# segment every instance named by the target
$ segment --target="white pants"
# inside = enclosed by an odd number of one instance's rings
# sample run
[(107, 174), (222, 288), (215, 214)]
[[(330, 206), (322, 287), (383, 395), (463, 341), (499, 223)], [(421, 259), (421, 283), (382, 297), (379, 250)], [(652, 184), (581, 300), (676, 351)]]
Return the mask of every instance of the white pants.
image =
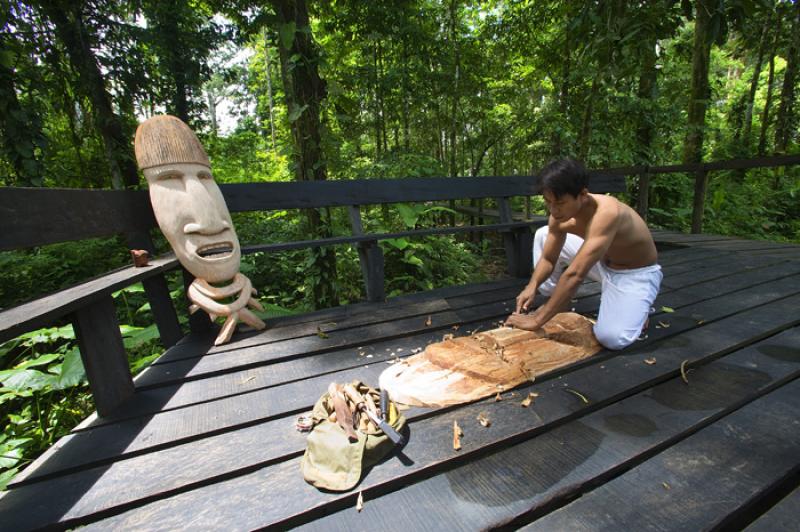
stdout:
[[(597, 322), (594, 327), (594, 333), (600, 343), (607, 348), (615, 350), (624, 348), (634, 342), (640, 335), (653, 303), (658, 293), (663, 274), (659, 265), (627, 270), (616, 270), (597, 262), (590, 270), (587, 277), (602, 283), (600, 307)], [(549, 297), (555, 288), (561, 275), (576, 255), (584, 241), (578, 235), (568, 234), (566, 240), (550, 278), (539, 286), (537, 290)], [(533, 256), (534, 268), (541, 256), (548, 233), (548, 227), (544, 226), (537, 230), (534, 237)]]

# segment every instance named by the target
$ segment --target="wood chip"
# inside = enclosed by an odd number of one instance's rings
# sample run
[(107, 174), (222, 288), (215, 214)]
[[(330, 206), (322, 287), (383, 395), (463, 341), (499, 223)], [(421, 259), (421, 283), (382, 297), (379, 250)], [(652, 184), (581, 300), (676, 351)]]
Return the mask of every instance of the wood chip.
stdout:
[(667, 490), (669, 490), (671, 489), (670, 485), (666, 482), (662, 482), (662, 486)]
[(360, 512), (362, 511), (364, 506), (363, 495), (362, 491), (359, 491), (357, 499), (356, 508), (357, 511)]
[(460, 326), (461, 325), (454, 325), (450, 328), (455, 331), (459, 330)]
[(484, 427), (488, 427), (491, 425), (491, 421), (485, 413), (481, 412), (477, 417), (478, 422)]
[(649, 365), (655, 365), (656, 363), (656, 358), (654, 357), (650, 357), (652, 358), (648, 358), (644, 359), (644, 362)]
[(461, 449), (460, 437), (464, 435), (456, 420), (454, 420), (453, 425), (453, 449), (457, 451)]
[(668, 328), (670, 327), (670, 323), (662, 321), (659, 321), (658, 324), (661, 328)]
[(582, 400), (585, 404), (589, 404), (589, 401), (587, 397), (578, 391), (570, 388), (565, 388), (565, 391), (570, 393), (576, 396)]
[(526, 408), (531, 405), (535, 398), (537, 398), (539, 394), (535, 392), (530, 392), (525, 399), (521, 402), (521, 406), (525, 408)]
[(500, 392), (497, 392), (497, 393), (494, 399), (495, 402), (499, 402), (503, 400), (502, 396)]
[(430, 315), (429, 315), (426, 320), (425, 322), (425, 326), (431, 326), (432, 324), (432, 319)]
[(682, 380), (687, 384), (689, 384), (688, 378), (686, 370), (686, 365), (689, 361), (688, 360), (684, 360), (681, 364), (680, 368), (681, 376)]

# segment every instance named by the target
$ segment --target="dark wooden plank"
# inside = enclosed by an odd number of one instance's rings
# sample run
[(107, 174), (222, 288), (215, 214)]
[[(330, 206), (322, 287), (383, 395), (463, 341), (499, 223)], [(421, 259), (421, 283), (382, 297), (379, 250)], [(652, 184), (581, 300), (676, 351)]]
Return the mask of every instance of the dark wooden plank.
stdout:
[(749, 525), (745, 530), (748, 532), (764, 532), (787, 531), (796, 529), (800, 515), (800, 487), (798, 487)]
[[(141, 391), (137, 402), (116, 413), (120, 417), (129, 417), (158, 409), (171, 408), (251, 391), (280, 382), (310, 377), (325, 372), (332, 372), (356, 366), (359, 353), (373, 356), (373, 362), (382, 362), (397, 356), (406, 356), (414, 349), (436, 340), (442, 331), (438, 330), (424, 336), (407, 336), (401, 345), (400, 340), (390, 340), (383, 342), (376, 347), (365, 344), (328, 352), (318, 361), (314, 358), (294, 360), (278, 365), (254, 367), (241, 372), (236, 372), (170, 386), (162, 390)], [(720, 300), (705, 300), (699, 304), (689, 306), (676, 316), (685, 315), (684, 323), (675, 323), (672, 314), (653, 318), (650, 333), (652, 342), (668, 333), (676, 334), (702, 320), (708, 322), (747, 308), (752, 304), (757, 304), (763, 294), (780, 297), (784, 290), (797, 290), (798, 279), (794, 278), (775, 285), (767, 284), (742, 293), (737, 293)], [(496, 304), (492, 306), (480, 305), (458, 309), (460, 323), (484, 320), (491, 316), (502, 319), (510, 310), (510, 301)], [(688, 304), (692, 295), (698, 300), (712, 297), (715, 292), (724, 294), (727, 289), (736, 290), (738, 285), (734, 283), (720, 283), (706, 290), (694, 290), (683, 296), (683, 303)], [(660, 330), (655, 326), (662, 321), (670, 325), (669, 330)], [(595, 310), (597, 305), (596, 301), (588, 303)], [(362, 359), (362, 363), (370, 364), (370, 359)], [(786, 272), (776, 272), (775, 275), (783, 276)], [(96, 426), (101, 423), (94, 422), (89, 426)]]
[(110, 236), (124, 233), (147, 232), (156, 225), (147, 191), (121, 191), (77, 189), (0, 187), (0, 218), (3, 228), (0, 238), (0, 251), (31, 247), (58, 242)]
[(49, 326), (55, 320), (91, 303), (95, 302), (122, 288), (151, 277), (157, 276), (176, 267), (178, 263), (174, 256), (170, 255), (152, 260), (149, 266), (140, 268), (125, 267), (81, 284), (8, 309), (0, 312), (0, 343), (34, 329)]
[[(764, 354), (762, 350), (780, 344), (790, 351), (800, 340), (800, 330), (795, 328), (700, 367), (691, 373), (691, 386), (686, 386), (680, 378), (673, 379), (512, 446), (387, 494), (368, 499), (360, 516), (348, 508), (307, 523), (300, 528), (314, 530), (359, 528), (362, 522), (369, 522), (375, 529), (392, 528), (389, 520), (411, 530), (418, 529), (423, 522), (431, 530), (484, 530), (500, 526), (510, 529), (570, 500), (583, 491), (643, 461), (696, 431), (735, 411), (746, 403), (757, 399), (800, 375), (800, 350), (792, 360), (782, 360)], [(465, 420), (465, 438), (474, 431), (485, 430), (472, 420)]]
[(734, 523), (728, 520), (729, 516), (795, 471), (800, 471), (800, 424), (797, 420), (797, 412), (800, 406), (800, 382), (795, 381), (707, 427), (624, 474), (592, 491), (574, 502), (530, 524), (523, 530), (608, 530), (624, 528), (638, 530), (661, 528), (703, 530)]
[[(665, 287), (676, 288), (711, 280), (725, 276), (723, 271), (726, 260), (721, 260), (722, 265), (715, 268), (700, 268), (675, 275), (665, 276), (661, 285)], [(738, 257), (735, 259), (727, 259), (744, 269), (754, 269), (784, 262), (784, 259), (764, 256), (756, 257)]]
[(73, 324), (81, 355), (98, 414), (102, 416), (108, 415), (134, 394), (134, 387), (125, 350), (116, 317), (113, 299), (107, 294), (104, 298), (80, 309), (76, 312)]
[[(328, 206), (369, 205), (389, 203), (435, 201), (538, 195), (538, 176), (498, 176), (493, 177), (370, 179), (340, 181), (228, 184), (219, 185), (231, 212), (263, 210), (276, 210), (302, 208), (316, 208)], [(590, 187), (599, 192), (625, 192), (625, 180), (620, 176), (593, 174), (590, 178)]]
[[(532, 507), (563, 495), (564, 484), (577, 487), (594, 479), (598, 470), (607, 476), (622, 465), (621, 461), (644, 458), (671, 440), (706, 425), (722, 415), (800, 373), (800, 356), (794, 362), (771, 358), (757, 350), (765, 345), (794, 343), (800, 340), (800, 331), (794, 330), (701, 367), (691, 374), (694, 386), (688, 388), (677, 378), (511, 447), (464, 464), (446, 474), (435, 476), (376, 499), (369, 499), (364, 513), (358, 515), (350, 508), (309, 524), (313, 528), (346, 529), (367, 521), (377, 528), (393, 529), (387, 519), (417, 529), (417, 521), (398, 508), (408, 507), (435, 529), (478, 529), (512, 517)], [(28, 502), (49, 498), (48, 494), (70, 493), (36, 515), (18, 516), (27, 527), (49, 522), (86, 519), (104, 509), (148, 502), (163, 494), (189, 490), (201, 469), (206, 476), (201, 480), (220, 479), (234, 471), (245, 474), (268, 458), (264, 442), (281, 433), (298, 448), (303, 447), (303, 437), (292, 430), (291, 419), (284, 419), (131, 459), (120, 468), (100, 468), (13, 489), (8, 506), (28, 506)], [(464, 426), (467, 435), (479, 429), (477, 423), (468, 421)], [(171, 465), (173, 474), (165, 478), (158, 473)], [(643, 430), (637, 431), (638, 420), (651, 421)], [(138, 472), (138, 482), (131, 482), (128, 475)], [(255, 458), (253, 453), (259, 454), (263, 461), (247, 462)], [(5, 508), (0, 501), (0, 516)]]
[[(643, 363), (644, 355), (615, 357), (600, 367), (584, 368), (571, 373), (562, 380), (554, 379), (523, 388), (519, 391), (535, 390), (540, 393), (536, 409), (524, 410), (515, 401), (483, 402), (466, 406), (412, 422), (411, 438), (403, 452), (414, 462), (405, 465), (393, 459), (373, 469), (359, 487), (367, 494), (400, 487), (419, 478), (433, 475), (444, 467), (449, 469), (495, 449), (530, 437), (557, 421), (568, 421), (587, 411), (593, 411), (677, 375), (680, 362), (687, 350), (687, 344), (682, 341), (679, 348), (664, 349), (656, 354), (661, 362), (653, 367)], [(247, 529), (265, 526), (290, 526), (305, 521), (310, 512), (315, 516), (355, 504), (356, 493), (340, 494), (321, 493), (304, 483), (298, 471), (298, 458), (293, 458), (246, 474), (162, 499), (98, 523), (98, 527), (128, 527), (150, 521), (169, 528), (191, 515), (201, 519), (205, 527), (235, 525)], [(702, 337), (689, 340), (688, 345), (697, 358), (716, 357), (740, 347), (732, 336), (742, 335), (746, 343), (762, 335), (769, 335), (800, 320), (781, 320), (789, 307), (785, 301), (760, 310), (729, 332), (730, 326), (712, 336), (708, 327)], [(462, 443), (463, 449), (456, 454), (450, 446), (453, 420), (473, 420), (481, 410), (488, 412), (490, 418), (496, 420), (495, 431), (474, 431)], [(589, 406), (562, 390), (566, 385), (587, 391), (594, 382)], [(198, 514), (199, 509), (213, 507), (215, 511)], [(269, 507), (257, 502), (269, 499)], [(528, 421), (521, 423), (522, 415)]]
[[(409, 337), (395, 340), (376, 350), (372, 364), (324, 375), (315, 379), (300, 380), (281, 386), (254, 391), (219, 401), (167, 412), (139, 420), (132, 420), (77, 433), (65, 439), (60, 452), (54, 457), (44, 457), (36, 468), (29, 468), (29, 475), (50, 473), (69, 465), (73, 466), (117, 458), (119, 442), (124, 442), (125, 453), (137, 453), (179, 441), (196, 438), (204, 429), (211, 433), (253, 423), (309, 408), (318, 394), (332, 380), (342, 381), (357, 377), (373, 383), (384, 368), (383, 361), (392, 358), (391, 351), (402, 347), (406, 353), (421, 345), (417, 338)], [(723, 326), (713, 322), (716, 317), (726, 316), (781, 296), (787, 292), (787, 286), (798, 290), (796, 279), (792, 283), (775, 284), (747, 293), (721, 299), (718, 303), (706, 303), (688, 307), (670, 316), (671, 328), (654, 330), (649, 341), (642, 342), (627, 352), (636, 352), (696, 325), (698, 313), (702, 313), (708, 321), (703, 325), (713, 331), (720, 327), (739, 330), (738, 319), (744, 319), (747, 324), (750, 310), (741, 318), (722, 320)], [(207, 420), (204, 416), (214, 416), (214, 421)], [(250, 377), (242, 373), (242, 382)], [(602, 357), (597, 356), (594, 360), (600, 362)], [(192, 420), (188, 425), (184, 420)]]

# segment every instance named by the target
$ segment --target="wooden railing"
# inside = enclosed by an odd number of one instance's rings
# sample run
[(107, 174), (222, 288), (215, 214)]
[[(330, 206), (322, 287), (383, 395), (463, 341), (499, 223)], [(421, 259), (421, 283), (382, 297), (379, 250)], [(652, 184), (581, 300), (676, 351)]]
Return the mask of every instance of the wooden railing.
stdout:
[[(244, 253), (287, 250), (346, 244), (357, 245), (368, 301), (384, 300), (383, 256), (378, 242), (386, 238), (493, 231), (503, 235), (509, 273), (518, 276), (528, 276), (531, 268), (531, 228), (543, 223), (542, 219), (514, 221), (509, 199), (519, 196), (528, 197), (539, 193), (538, 179), (528, 176), (470, 178), (418, 178), (412, 179), (240, 184), (220, 185), (230, 212), (241, 212), (334, 207), (346, 207), (349, 212), (352, 234), (323, 239), (255, 245), (242, 248)], [(126, 267), (66, 289), (0, 312), (0, 343), (66, 317), (74, 324), (81, 354), (99, 415), (107, 415), (134, 393), (134, 387), (117, 321), (112, 293), (124, 287), (142, 281), (164, 346), (169, 347), (183, 337), (164, 274), (181, 266), (172, 255), (153, 259), (145, 268)], [(154, 250), (151, 233), (157, 226), (146, 191), (129, 191), (11, 188), (0, 188), (0, 251), (29, 248), (54, 243), (123, 234), (129, 248)], [(499, 223), (431, 228), (379, 234), (364, 234), (360, 206), (398, 203), (482, 199), (495, 198)], [(634, 175), (750, 168), (798, 164), (800, 155), (760, 159), (727, 161), (697, 165), (616, 168), (592, 172), (590, 188), (593, 192), (620, 192), (625, 190), (625, 175)], [(191, 322), (193, 331), (209, 326), (209, 321), (196, 315)], [(184, 270), (184, 283), (191, 283), (191, 277)]]

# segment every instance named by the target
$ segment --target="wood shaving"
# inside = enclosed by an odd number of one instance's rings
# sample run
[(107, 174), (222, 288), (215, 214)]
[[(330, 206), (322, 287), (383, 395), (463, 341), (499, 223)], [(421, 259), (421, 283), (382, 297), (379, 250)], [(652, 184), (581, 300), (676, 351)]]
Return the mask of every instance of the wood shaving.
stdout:
[(360, 512), (363, 510), (364, 504), (363, 495), (362, 491), (359, 491), (357, 499), (356, 508), (357, 511)]
[(481, 412), (477, 417), (478, 422), (484, 427), (488, 427), (491, 425), (491, 421), (485, 413)]
[(648, 358), (644, 359), (644, 362), (649, 365), (653, 365), (656, 364), (656, 358), (654, 357), (650, 357), (652, 358)]
[(680, 369), (681, 377), (683, 381), (687, 384), (689, 384), (688, 378), (686, 370), (686, 365), (689, 361), (688, 360), (684, 360), (681, 364)]
[(661, 328), (668, 328), (670, 327), (670, 323), (662, 321), (659, 321), (658, 324)]
[(662, 486), (667, 490), (669, 490), (671, 489), (670, 485), (666, 482), (662, 482)]
[(454, 420), (453, 425), (453, 449), (457, 451), (461, 449), (460, 437), (464, 435), (456, 420)]
[(533, 402), (535, 398), (537, 398), (539, 394), (535, 392), (530, 392), (525, 399), (521, 402), (521, 406), (525, 408), (529, 407)]
[(494, 402), (499, 402), (503, 400), (502, 396), (500, 392), (497, 392), (497, 393), (494, 399)]
[(587, 397), (581, 393), (576, 390), (569, 388), (565, 388), (565, 391), (570, 393), (576, 396), (582, 400), (585, 404), (589, 404), (589, 401)]
[(432, 324), (432, 320), (431, 316), (428, 316), (425, 322), (425, 326), (431, 326)]

